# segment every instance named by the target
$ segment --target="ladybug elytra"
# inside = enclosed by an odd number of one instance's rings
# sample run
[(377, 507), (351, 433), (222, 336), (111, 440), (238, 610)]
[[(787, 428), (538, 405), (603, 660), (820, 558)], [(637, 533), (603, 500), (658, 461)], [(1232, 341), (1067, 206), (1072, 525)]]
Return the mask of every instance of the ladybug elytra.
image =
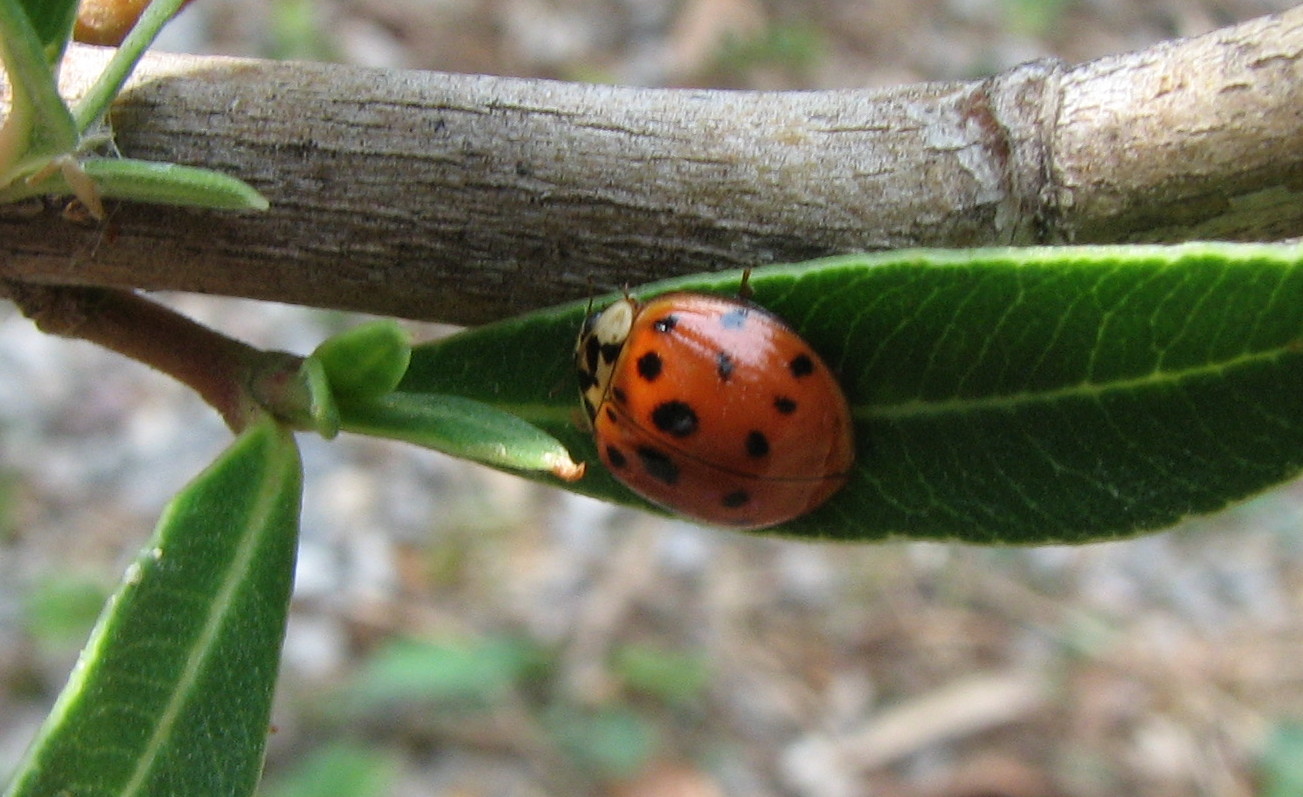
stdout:
[(847, 401), (833, 373), (807, 343), (777, 316), (746, 300), (701, 293), (680, 292), (661, 295), (644, 303), (627, 296), (587, 318), (579, 336), (576, 357), (583, 407), (592, 424), (600, 459), (620, 481), (647, 500), (699, 521), (742, 529), (767, 527), (804, 515), (823, 503), (847, 481), (854, 456), (853, 431)]

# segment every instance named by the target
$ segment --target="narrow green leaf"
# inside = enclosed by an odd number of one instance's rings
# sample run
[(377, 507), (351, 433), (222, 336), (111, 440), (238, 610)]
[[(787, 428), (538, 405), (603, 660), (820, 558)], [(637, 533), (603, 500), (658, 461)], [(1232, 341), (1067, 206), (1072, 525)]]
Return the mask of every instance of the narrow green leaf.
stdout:
[(551, 705), (543, 718), (543, 724), (555, 744), (567, 753), (575, 765), (602, 778), (630, 778), (646, 766), (661, 745), (657, 727), (629, 706), (614, 705), (587, 710), (571, 705), (558, 703)]
[(11, 89), (11, 108), (0, 127), (0, 188), (25, 171), (34, 168), (49, 158), (75, 150), (78, 142), (77, 130), (71, 114), (59, 94), (53, 65), (47, 57), (41, 38), (19, 0), (0, 0), (0, 56)]
[(668, 703), (684, 706), (700, 705), (710, 680), (710, 660), (702, 653), (691, 654), (661, 649), (647, 644), (630, 644), (618, 648), (614, 653), (611, 669), (630, 688), (656, 697)]
[(260, 797), (380, 797), (394, 793), (401, 769), (396, 752), (388, 749), (370, 749), (359, 745), (343, 742), (337, 742), (320, 749), (315, 750), (297, 764), (294, 770), (270, 781), (259, 792)]
[(365, 665), (348, 691), (348, 701), (354, 711), (389, 711), (395, 706), (413, 703), (456, 705), (471, 708), (484, 708), (503, 700), (525, 679), (525, 675), (544, 663), (543, 653), (527, 639), (514, 636), (483, 639), (429, 641), (423, 640), (399, 639), (380, 649)]
[(95, 181), (104, 197), (136, 201), (200, 207), (222, 210), (266, 210), (270, 204), (260, 193), (239, 179), (210, 170), (168, 163), (160, 163), (120, 158), (92, 158), (83, 162), (84, 171)]
[(46, 56), (47, 63), (54, 65), (59, 61), (67, 44), (71, 37), (79, 0), (22, 0), (22, 4)]
[[(838, 373), (852, 408), (857, 438), (857, 463), (850, 484), (821, 509), (774, 530), (782, 534), (855, 540), (901, 536), (1018, 544), (1101, 540), (1167, 526), (1192, 513), (1211, 512), (1299, 474), (1303, 462), (1303, 247), (1196, 244), (1176, 247), (1101, 247), (899, 252), (762, 268), (751, 278), (756, 301), (788, 320)], [(571, 489), (612, 500), (645, 506), (599, 466), (590, 434), (574, 420), (577, 402), (571, 352), (587, 303), (580, 302), (469, 331), (416, 350), (400, 391), (453, 393), (494, 405), (550, 432), (592, 467)], [(642, 297), (678, 288), (734, 293), (740, 276), (734, 273), (660, 283), (635, 291)]]
[(127, 572), (124, 582), (107, 606), (65, 688), (6, 794), (12, 797), (190, 795), (247, 795), (253, 793), (260, 771), (295, 562), (301, 474), (294, 438), (272, 422), (264, 421), (244, 432), (214, 464), (181, 492), (164, 512), (153, 539)]
[(1285, 720), (1275, 727), (1270, 735), (1260, 764), (1261, 774), (1261, 789), (1258, 793), (1265, 797), (1296, 797), (1303, 792), (1303, 725), (1296, 721)]
[[(269, 204), (265, 197), (239, 179), (201, 168), (128, 159), (92, 157), (80, 161), (80, 169), (92, 180), (99, 197), (153, 203), (199, 207), (221, 210), (266, 210)], [(32, 196), (48, 194), (72, 194), (77, 192), (66, 180), (62, 171), (51, 169), (42, 181), (30, 184), (24, 181), (0, 188), (0, 202), (11, 202)]]
[(117, 96), (139, 60), (162, 28), (179, 10), (184, 0), (153, 0), (140, 15), (131, 31), (119, 46), (101, 74), (78, 103), (73, 112), (78, 132), (85, 133), (102, 119), (109, 106)]
[(306, 389), (306, 418), (294, 420), (307, 422), (304, 425), (326, 439), (334, 439), (340, 430), (340, 419), (338, 405), (323, 363), (318, 359), (310, 357), (304, 360), (300, 367), (300, 378)]
[(362, 400), (375, 398), (390, 392), (397, 386), (408, 366), (411, 356), (411, 346), (408, 334), (398, 323), (391, 320), (379, 320), (362, 325), (333, 336), (319, 345), (311, 358), (321, 361), (332, 390), (341, 402), (349, 399)]
[(98, 581), (66, 573), (43, 577), (24, 598), (23, 629), (43, 647), (73, 651), (83, 642), (99, 614), (108, 595), (108, 590)]
[(520, 418), (482, 402), (441, 394), (395, 392), (370, 401), (344, 404), (340, 407), (342, 428), (352, 432), (401, 440), (502, 469), (548, 472), (566, 480), (580, 477), (583, 471), (571, 458), (566, 448), (554, 437)]

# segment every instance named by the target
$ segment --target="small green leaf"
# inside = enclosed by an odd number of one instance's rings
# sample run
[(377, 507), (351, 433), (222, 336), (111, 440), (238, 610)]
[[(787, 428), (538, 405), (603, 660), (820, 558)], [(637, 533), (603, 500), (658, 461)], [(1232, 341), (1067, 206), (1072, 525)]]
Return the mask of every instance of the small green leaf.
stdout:
[(223, 455), (174, 499), (162, 516), (153, 539), (128, 570), (123, 584), (107, 605), (73, 673), (6, 794), (10, 797), (192, 795), (250, 795), (259, 777), (294, 568), (302, 471), (293, 437), (271, 421), (262, 421), (241, 435)]
[(211, 170), (180, 165), (119, 158), (91, 158), (82, 163), (84, 170), (98, 185), (102, 196), (134, 201), (200, 207), (222, 210), (265, 210), (270, 206), (265, 197), (243, 181)]
[(74, 650), (85, 638), (95, 621), (108, 595), (108, 589), (97, 581), (69, 574), (62, 573), (45, 577), (35, 585), (25, 597), (23, 616), (25, 630), (44, 646), (54, 649)]
[[(79, 162), (80, 170), (90, 178), (100, 197), (152, 203), (199, 207), (221, 210), (266, 210), (269, 204), (263, 196), (243, 181), (210, 170), (167, 163), (159, 163), (129, 159), (92, 157)], [(10, 202), (36, 195), (76, 193), (75, 187), (68, 183), (62, 170), (47, 169), (43, 179), (29, 183), (25, 181), (0, 188), (0, 202)]]
[(324, 365), (320, 360), (310, 357), (301, 363), (299, 376), (306, 387), (307, 401), (307, 426), (325, 439), (332, 439), (338, 435), (341, 423), (338, 405)]
[(391, 320), (379, 320), (362, 325), (333, 336), (318, 346), (311, 359), (318, 359), (322, 364), (331, 387), (339, 401), (374, 399), (390, 392), (397, 386), (408, 366), (411, 356), (411, 346), (409, 336), (399, 324)]
[(579, 478), (584, 469), (575, 463), (564, 446), (554, 437), (516, 416), (488, 404), (456, 396), (426, 393), (394, 392), (370, 401), (341, 405), (342, 427), (347, 431), (406, 441), (462, 458), (503, 469), (548, 472), (562, 479)]
[(166, 23), (178, 12), (184, 0), (153, 0), (140, 15), (131, 31), (117, 48), (102, 73), (82, 97), (73, 112), (77, 131), (85, 133), (100, 122), (140, 59)]
[(385, 709), (413, 702), (455, 704), (482, 710), (503, 699), (543, 660), (539, 649), (523, 638), (504, 637), (456, 642), (397, 640), (384, 647), (366, 663), (348, 694), (355, 710)]
[(47, 56), (41, 37), (18, 0), (0, 0), (0, 55), (11, 91), (11, 108), (0, 126), (0, 188), (51, 158), (75, 150), (79, 137), (72, 115), (59, 94), (53, 65)]
[(613, 663), (613, 669), (629, 687), (658, 697), (670, 703), (684, 705), (695, 704), (699, 702), (710, 678), (709, 661), (702, 655), (690, 655), (643, 645), (628, 645), (617, 650)]
[(336, 743), (312, 752), (291, 772), (272, 779), (259, 792), (260, 797), (381, 797), (392, 793), (399, 774), (399, 763), (393, 753), (346, 743)]
[(51, 66), (58, 62), (71, 37), (79, 0), (22, 0), (22, 4), (45, 53), (47, 61)]
[[(1190, 514), (1214, 511), (1299, 474), (1303, 461), (1303, 246), (1197, 244), (1175, 247), (1099, 247), (900, 252), (761, 268), (751, 277), (756, 301), (789, 321), (838, 373), (853, 413), (858, 457), (851, 482), (824, 507), (774, 530), (788, 535), (855, 540), (907, 537), (1024, 544), (1104, 540), (1170, 525)], [(475, 329), (414, 350), (412, 363), (399, 389), (409, 394), (438, 391), (492, 404), (550, 432), (586, 462), (598, 461), (590, 433), (574, 420), (577, 403), (572, 348), (588, 303), (580, 302)], [(732, 273), (663, 282), (634, 292), (645, 297), (673, 289), (736, 293), (740, 275)], [(645, 505), (597, 465), (570, 489), (635, 505)]]
[(1259, 793), (1264, 797), (1295, 797), (1303, 793), (1303, 723), (1285, 720), (1272, 730), (1260, 765), (1262, 786)]
[(600, 778), (616, 778), (631, 777), (644, 767), (658, 749), (660, 741), (656, 728), (632, 709), (624, 706), (610, 706), (586, 711), (567, 704), (554, 704), (544, 717), (544, 725), (558, 746), (565, 750), (576, 765)]

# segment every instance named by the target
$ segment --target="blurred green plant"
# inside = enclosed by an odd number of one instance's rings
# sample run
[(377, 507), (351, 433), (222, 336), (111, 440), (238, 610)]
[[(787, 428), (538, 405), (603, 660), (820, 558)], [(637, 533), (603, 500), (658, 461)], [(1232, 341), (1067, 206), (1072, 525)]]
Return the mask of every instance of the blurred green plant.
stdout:
[(701, 701), (710, 679), (709, 661), (703, 654), (686, 654), (641, 644), (630, 644), (616, 650), (612, 663), (613, 671), (629, 689), (642, 693), (674, 706), (695, 704)]
[(799, 20), (790, 20), (770, 24), (749, 35), (729, 34), (724, 38), (715, 57), (712, 71), (727, 75), (742, 75), (758, 69), (779, 69), (798, 79), (811, 73), (826, 57), (827, 43), (823, 31), (815, 25)]
[(1031, 37), (1042, 37), (1051, 33), (1053, 29), (1059, 25), (1074, 0), (1001, 0), (1000, 8), (1006, 30), (1014, 33)]
[(629, 705), (612, 704), (594, 708), (582, 707), (568, 703), (558, 703), (547, 707), (541, 719), (554, 743), (565, 752), (574, 765), (596, 781), (621, 779), (634, 775), (652, 759), (659, 747), (660, 739), (654, 724)]
[[(17, 511), (16, 504), (18, 491), (19, 475), (10, 468), (0, 467), (0, 544), (8, 541), (14, 533), (17, 527), (16, 515)], [(2, 444), (7, 433), (6, 429), (0, 426), (0, 444)]]
[(40, 579), (24, 594), (23, 627), (41, 648), (52, 651), (66, 650), (69, 646), (80, 645), (93, 625), (111, 591), (98, 578), (69, 573), (54, 573)]
[(323, 14), (330, 13), (330, 7), (315, 0), (275, 0), (271, 5), (266, 56), (279, 60), (306, 60), (332, 62), (339, 61), (339, 49), (323, 20)]
[(398, 639), (384, 645), (371, 656), (346, 692), (347, 701), (354, 711), (381, 711), (418, 701), (450, 708), (481, 710), (491, 707), (512, 693), (546, 665), (548, 655), (531, 640), (521, 637), (504, 636), (477, 640), (439, 641)]
[(335, 721), (353, 726), (359, 717), (404, 714), (411, 722), (443, 726), (451, 716), (467, 722), (504, 712), (517, 724), (526, 720), (540, 730), (542, 739), (588, 781), (597, 783), (624, 778), (642, 770), (661, 749), (658, 715), (701, 701), (709, 676), (702, 658), (640, 645), (615, 650), (611, 660), (611, 672), (626, 688), (600, 705), (580, 705), (558, 687), (558, 656), (529, 637), (506, 635), (478, 639), (394, 640), (376, 649), (343, 692), (340, 703), (349, 709)]
[(1261, 783), (1260, 797), (1296, 797), (1303, 794), (1303, 722), (1295, 720), (1284, 720), (1273, 728), (1260, 763)]
[(359, 744), (336, 742), (311, 751), (293, 768), (267, 780), (259, 791), (260, 797), (383, 797), (392, 793), (397, 778), (399, 765), (392, 752), (373, 749)]

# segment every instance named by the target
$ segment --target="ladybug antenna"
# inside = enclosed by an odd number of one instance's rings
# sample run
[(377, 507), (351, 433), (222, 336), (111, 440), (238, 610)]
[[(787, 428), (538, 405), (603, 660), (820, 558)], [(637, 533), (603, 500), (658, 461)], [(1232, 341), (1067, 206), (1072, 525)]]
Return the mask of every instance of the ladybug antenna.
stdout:
[(750, 300), (754, 294), (750, 285), (751, 267), (744, 268), (738, 292), (739, 299)]

